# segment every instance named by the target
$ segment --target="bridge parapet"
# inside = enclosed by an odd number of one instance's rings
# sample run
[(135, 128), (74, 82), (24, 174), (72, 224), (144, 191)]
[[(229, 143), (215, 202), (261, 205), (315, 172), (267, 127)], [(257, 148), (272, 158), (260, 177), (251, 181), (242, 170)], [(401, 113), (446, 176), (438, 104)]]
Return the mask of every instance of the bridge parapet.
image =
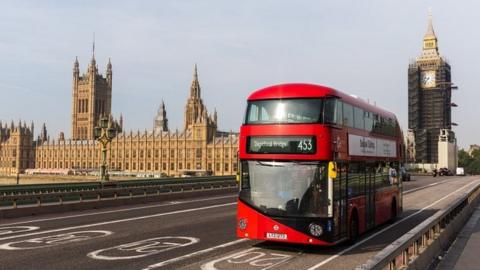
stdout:
[(358, 270), (374, 270), (387, 269), (391, 270), (398, 269), (428, 269), (432, 262), (448, 248), (472, 213), (480, 200), (480, 184), (477, 184), (466, 192), (446, 209), (441, 210), (398, 239), (378, 253), (364, 264), (355, 268)]

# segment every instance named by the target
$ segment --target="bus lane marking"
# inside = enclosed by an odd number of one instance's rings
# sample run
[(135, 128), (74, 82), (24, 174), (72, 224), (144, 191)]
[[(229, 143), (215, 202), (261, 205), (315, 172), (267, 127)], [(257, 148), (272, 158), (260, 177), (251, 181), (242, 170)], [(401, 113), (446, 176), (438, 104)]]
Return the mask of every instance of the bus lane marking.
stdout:
[(9, 226), (7, 227), (0, 227), (0, 235), (5, 235), (23, 232), (32, 231), (40, 229), (39, 227), (35, 226)]
[(124, 260), (141, 258), (175, 249), (191, 245), (199, 242), (201, 240), (193, 237), (173, 236), (166, 236), (162, 237), (152, 238), (120, 245), (104, 249), (94, 251), (87, 254), (88, 257), (99, 260)]
[(293, 258), (294, 256), (286, 254), (268, 252), (264, 250), (260, 250), (259, 248), (252, 248), (228, 255), (201, 265), (201, 270), (208, 270), (231, 269), (238, 267), (259, 268), (259, 270), (267, 270), (280, 265)]
[(324, 260), (313, 266), (306, 270), (315, 270), (319, 268), (333, 260), (354, 249), (366, 242), (386, 231), (399, 224), (417, 215), (431, 207), (446, 199), (464, 189), (475, 184), (479, 183), (478, 178), (476, 181), (466, 185), (452, 192), (438, 200), (423, 208), (411, 214), (392, 224), (373, 234), (365, 238), (353, 245)]
[(144, 270), (149, 270), (158, 268), (174, 263), (190, 258), (207, 253), (220, 249), (235, 245), (250, 240), (248, 239), (242, 238), (244, 239), (240, 239), (212, 247), (194, 252), (181, 256), (167, 260), (151, 265), (143, 269)]
[(229, 206), (236, 205), (236, 201), (232, 203), (228, 203), (213, 205), (208, 206), (175, 211), (163, 213), (140, 216), (129, 218), (114, 220), (107, 221), (89, 224), (74, 226), (48, 230), (45, 231), (35, 232), (18, 235), (3, 237), (0, 238), (0, 241), (5, 240), (36, 235), (51, 233), (72, 230), (88, 228), (120, 223), (140, 220), (159, 217), (164, 216), (179, 214), (188, 213), (205, 210), (212, 209)]
[(96, 231), (81, 231), (65, 233), (64, 234), (52, 235), (42, 237), (7, 243), (0, 245), (0, 249), (7, 250), (23, 250), (43, 248), (55, 246), (88, 240), (95, 238), (104, 237), (112, 234), (112, 231), (102, 231), (98, 230)]

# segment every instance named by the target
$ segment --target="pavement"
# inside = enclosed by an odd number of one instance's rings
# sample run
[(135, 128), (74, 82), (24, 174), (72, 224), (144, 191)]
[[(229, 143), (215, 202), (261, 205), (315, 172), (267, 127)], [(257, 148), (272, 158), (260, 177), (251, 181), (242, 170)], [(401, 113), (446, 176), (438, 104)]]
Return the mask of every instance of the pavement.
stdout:
[(219, 196), (202, 196), (174, 201), (141, 205), (116, 207), (0, 220), (0, 269), (71, 269), (201, 269), (205, 270), (228, 269), (256, 269), (260, 270), (273, 269), (352, 269), (362, 264), (390, 243), (414, 227), (437, 211), (447, 206), (472, 185), (480, 183), (480, 179), (472, 177), (444, 177), (416, 176), (409, 182), (404, 183), (404, 211), (397, 222), (381, 226), (363, 235), (355, 245), (344, 244), (334, 247), (325, 247), (279, 244), (268, 242), (237, 239), (235, 235), (236, 217), (236, 193)]
[(467, 223), (459, 234), (447, 253), (438, 265), (436, 269), (439, 270), (476, 270), (480, 269), (480, 258), (479, 254), (480, 248), (480, 207), (477, 207)]

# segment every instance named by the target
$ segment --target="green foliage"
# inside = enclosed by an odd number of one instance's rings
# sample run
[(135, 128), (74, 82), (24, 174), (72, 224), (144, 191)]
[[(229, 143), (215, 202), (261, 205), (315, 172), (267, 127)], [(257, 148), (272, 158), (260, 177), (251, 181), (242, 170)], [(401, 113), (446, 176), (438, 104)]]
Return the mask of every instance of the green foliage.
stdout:
[(480, 174), (480, 150), (474, 150), (470, 156), (465, 150), (461, 149), (458, 153), (458, 166), (460, 167), (464, 167), (466, 173), (471, 174)]

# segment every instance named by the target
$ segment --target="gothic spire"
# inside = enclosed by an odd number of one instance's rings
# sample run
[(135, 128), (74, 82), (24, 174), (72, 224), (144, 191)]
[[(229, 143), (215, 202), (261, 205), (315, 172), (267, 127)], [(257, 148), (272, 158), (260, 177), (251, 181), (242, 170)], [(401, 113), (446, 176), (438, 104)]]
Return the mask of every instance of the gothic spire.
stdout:
[(46, 127), (45, 123), (43, 123), (42, 128), (40, 132), (39, 140), (42, 142), (44, 142), (48, 140), (48, 136)]
[(96, 58), (95, 57), (95, 31), (93, 34), (92, 52), (92, 59)]
[(198, 77), (197, 64), (195, 64), (194, 69), (194, 74), (190, 91), (190, 97), (194, 99), (200, 99), (201, 97), (201, 91), (199, 82)]
[(425, 38), (436, 38), (436, 37), (433, 26), (432, 19), (432, 11), (430, 7), (428, 17), (428, 25), (427, 30), (425, 36)]
[(94, 69), (96, 68), (95, 51), (95, 33), (93, 33), (92, 51), (92, 56), (90, 64), (90, 68)]
[(160, 105), (156, 116), (154, 120), (154, 132), (157, 134), (163, 132), (167, 132), (168, 130), (168, 120), (164, 102), (162, 98), (162, 100), (161, 105)]
[(432, 20), (432, 13), (430, 8), (429, 13), (429, 14), (427, 30), (424, 36), (423, 41), (423, 50), (421, 58), (428, 59), (438, 58), (439, 57), (438, 48), (438, 41), (434, 31)]

